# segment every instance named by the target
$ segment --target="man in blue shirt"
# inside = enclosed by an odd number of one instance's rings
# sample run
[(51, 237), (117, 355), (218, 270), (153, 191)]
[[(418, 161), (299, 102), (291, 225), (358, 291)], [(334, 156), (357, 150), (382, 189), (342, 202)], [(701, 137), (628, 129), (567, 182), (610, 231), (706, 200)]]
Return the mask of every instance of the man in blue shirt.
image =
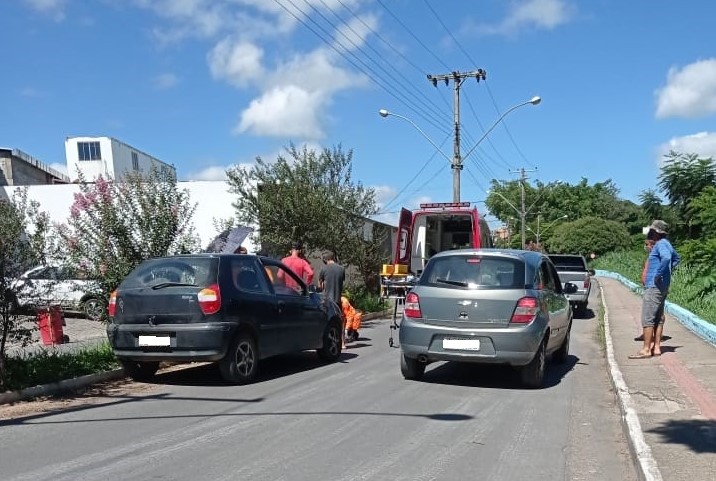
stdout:
[(628, 357), (632, 359), (642, 359), (661, 354), (661, 336), (663, 329), (662, 322), (666, 297), (670, 286), (672, 270), (680, 263), (680, 257), (667, 238), (668, 224), (661, 220), (654, 220), (648, 229), (647, 238), (656, 241), (648, 257), (645, 279), (645, 287), (642, 308), (643, 348), (636, 354)]

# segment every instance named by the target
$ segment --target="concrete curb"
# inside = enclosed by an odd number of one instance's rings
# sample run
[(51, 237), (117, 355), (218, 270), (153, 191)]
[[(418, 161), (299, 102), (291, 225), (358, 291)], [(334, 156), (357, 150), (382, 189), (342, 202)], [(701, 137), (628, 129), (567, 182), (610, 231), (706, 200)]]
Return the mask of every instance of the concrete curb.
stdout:
[(127, 376), (122, 369), (115, 370), (87, 375), (75, 378), (37, 386), (31, 387), (17, 391), (11, 391), (0, 394), (0, 405), (33, 399), (37, 397), (73, 391), (97, 383), (122, 379)]
[[(665, 304), (665, 311), (674, 317), (684, 326), (695, 334), (716, 347), (716, 325), (710, 323), (684, 308), (667, 300)], [(641, 295), (643, 292), (643, 288), (620, 274), (609, 271), (601, 270), (595, 270), (596, 276), (616, 279), (636, 293)]]
[(611, 381), (616, 393), (618, 403), (622, 416), (622, 426), (627, 435), (629, 447), (632, 454), (639, 479), (643, 481), (662, 481), (662, 476), (649, 446), (646, 441), (627, 386), (614, 355), (614, 349), (610, 329), (608, 310), (601, 283), (599, 283), (600, 298), (604, 314), (604, 324), (606, 351)]

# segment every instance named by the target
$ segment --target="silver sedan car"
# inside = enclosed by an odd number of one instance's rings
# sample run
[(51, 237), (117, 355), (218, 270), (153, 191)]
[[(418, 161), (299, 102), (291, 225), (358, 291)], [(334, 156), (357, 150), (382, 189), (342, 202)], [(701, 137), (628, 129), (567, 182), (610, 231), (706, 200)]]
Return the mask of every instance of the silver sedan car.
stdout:
[(563, 288), (554, 266), (547, 256), (538, 252), (514, 250), (466, 249), (441, 252), (430, 259), (416, 285), (407, 295), (399, 331), (401, 354), (401, 372), (406, 379), (418, 380), (422, 377), (428, 364), (437, 361), (451, 361), (502, 364), (518, 367), (524, 384), (535, 389), (543, 384), (546, 360), (549, 355), (559, 362), (565, 362), (568, 358), (572, 313), (566, 294), (577, 291), (576, 285), (567, 282)]

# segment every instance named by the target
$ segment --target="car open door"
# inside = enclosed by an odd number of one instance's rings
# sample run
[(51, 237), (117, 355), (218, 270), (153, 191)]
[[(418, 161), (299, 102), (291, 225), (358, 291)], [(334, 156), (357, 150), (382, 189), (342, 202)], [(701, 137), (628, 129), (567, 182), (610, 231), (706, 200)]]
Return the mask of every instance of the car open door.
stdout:
[(398, 232), (396, 243), (395, 258), (395, 264), (404, 264), (410, 266), (411, 258), (411, 253), (412, 221), (413, 215), (410, 210), (403, 208), (401, 209)]

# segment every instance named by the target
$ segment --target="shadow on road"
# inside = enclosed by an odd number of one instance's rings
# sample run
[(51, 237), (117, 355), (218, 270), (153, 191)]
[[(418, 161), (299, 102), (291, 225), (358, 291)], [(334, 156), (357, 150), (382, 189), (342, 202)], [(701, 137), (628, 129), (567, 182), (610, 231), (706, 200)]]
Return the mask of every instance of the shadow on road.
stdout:
[(573, 318), (576, 319), (589, 320), (594, 319), (596, 318), (596, 314), (591, 308), (587, 308), (586, 310), (580, 313), (578, 311), (574, 311)]
[(661, 436), (663, 441), (674, 444), (681, 444), (686, 446), (696, 453), (716, 453), (716, 421), (710, 420), (674, 420), (665, 422), (660, 426), (647, 431)]
[[(327, 366), (327, 364), (319, 359), (315, 352), (308, 351), (298, 353), (283, 355), (260, 360), (258, 374), (254, 382), (259, 383)], [(168, 372), (160, 372), (151, 382), (152, 384), (165, 385), (198, 386), (235, 386), (223, 380), (220, 374), (217, 364), (210, 363), (195, 366), (189, 365), (184, 369), (179, 369)], [(343, 351), (338, 363), (344, 363), (357, 357), (357, 354)]]
[[(497, 389), (518, 389), (522, 388), (517, 370), (506, 366), (495, 366), (464, 363), (447, 362), (432, 369), (428, 368), (423, 378), (423, 382), (471, 387), (479, 387)], [(565, 376), (578, 364), (579, 358), (571, 354), (564, 364), (548, 363), (543, 388), (550, 388), (558, 385)]]

